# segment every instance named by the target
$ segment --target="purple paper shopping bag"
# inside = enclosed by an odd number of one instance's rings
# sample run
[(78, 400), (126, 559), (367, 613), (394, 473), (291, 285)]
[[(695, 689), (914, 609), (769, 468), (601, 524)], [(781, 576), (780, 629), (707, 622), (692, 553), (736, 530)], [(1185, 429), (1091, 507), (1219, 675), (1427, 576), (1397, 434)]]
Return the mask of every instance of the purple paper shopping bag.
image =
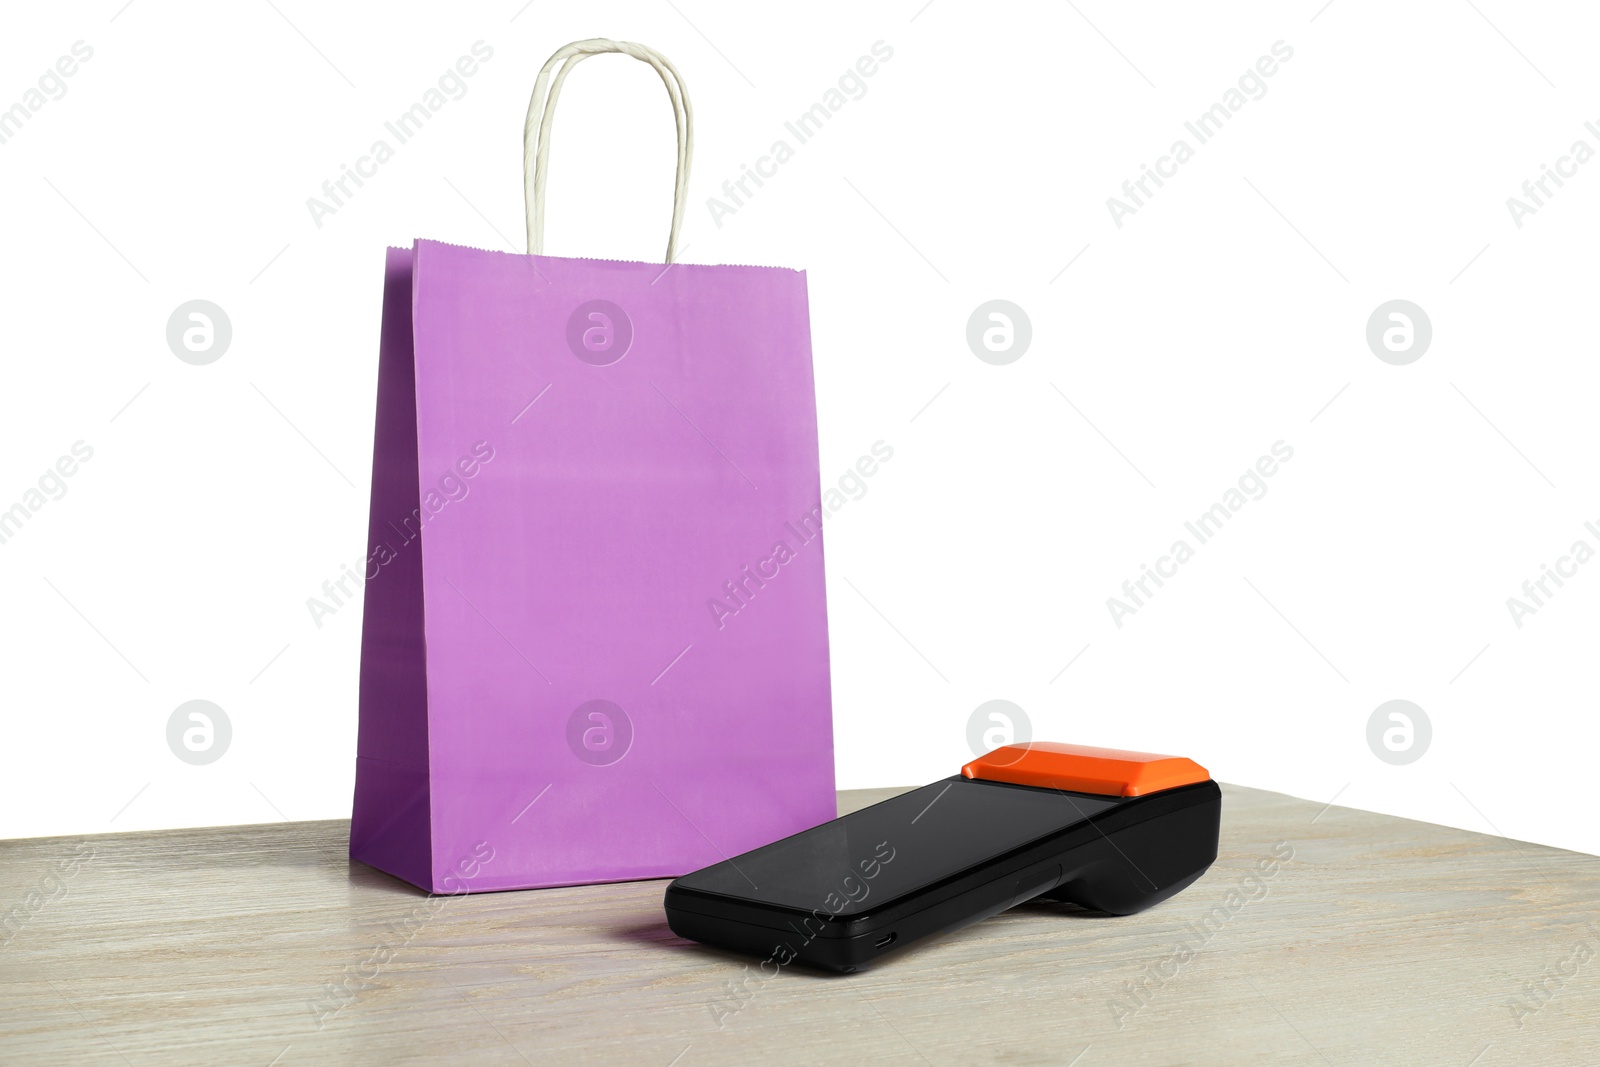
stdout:
[(496, 890), (674, 876), (833, 818), (835, 807), (817, 437), (805, 274), (782, 268), (673, 264), (692, 150), (692, 113), (672, 64), (643, 46), (594, 39), (562, 48), (539, 73), (527, 129), (529, 249), (541, 251), (544, 168), (553, 108), (570, 67), (598, 52), (621, 52), (650, 63), (666, 82), (679, 128), (678, 182), (666, 265), (507, 254), (426, 241), (388, 252), (380, 355), (351, 856), (434, 892)]

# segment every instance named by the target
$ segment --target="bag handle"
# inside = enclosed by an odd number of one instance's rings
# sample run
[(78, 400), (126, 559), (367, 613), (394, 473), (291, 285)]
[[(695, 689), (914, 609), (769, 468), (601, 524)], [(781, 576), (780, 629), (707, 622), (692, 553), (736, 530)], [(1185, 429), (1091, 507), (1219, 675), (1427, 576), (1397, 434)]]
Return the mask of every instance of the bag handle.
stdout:
[[(693, 146), (692, 110), (683, 80), (672, 63), (655, 50), (640, 44), (597, 38), (570, 43), (553, 54), (541, 69), (531, 97), (524, 130), (524, 177), (528, 253), (542, 255), (544, 232), (544, 199), (550, 135), (554, 110), (565, 79), (573, 66), (594, 55), (614, 52), (628, 55), (652, 66), (665, 84), (673, 106), (677, 137), (677, 160), (673, 212), (665, 262), (674, 262), (685, 207)], [(551, 74), (558, 63), (562, 65), (551, 82)]]

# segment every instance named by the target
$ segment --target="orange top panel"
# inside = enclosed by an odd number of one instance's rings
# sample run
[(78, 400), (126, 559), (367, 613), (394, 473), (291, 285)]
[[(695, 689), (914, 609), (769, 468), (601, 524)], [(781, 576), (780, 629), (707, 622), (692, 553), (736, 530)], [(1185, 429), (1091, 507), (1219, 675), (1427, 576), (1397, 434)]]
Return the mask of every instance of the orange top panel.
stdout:
[(963, 766), (962, 774), (970, 778), (1112, 796), (1134, 797), (1209, 780), (1209, 771), (1188, 758), (1051, 742), (1036, 742), (1003, 746)]

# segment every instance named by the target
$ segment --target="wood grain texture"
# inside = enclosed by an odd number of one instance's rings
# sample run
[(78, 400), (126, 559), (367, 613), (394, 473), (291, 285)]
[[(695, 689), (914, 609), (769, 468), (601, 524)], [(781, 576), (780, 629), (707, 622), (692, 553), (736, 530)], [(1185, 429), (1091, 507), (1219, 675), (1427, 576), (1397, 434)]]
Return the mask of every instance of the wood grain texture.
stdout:
[[(681, 941), (665, 927), (662, 881), (432, 899), (346, 857), (347, 823), (337, 821), (1, 842), (0, 1061), (8, 1065), (547, 1063), (712, 1064), (1207, 1064), (1596, 1064), (1600, 1051), (1600, 858), (1225, 785), (1221, 856), (1204, 878), (1172, 900), (1136, 917), (1101, 918), (1060, 905), (1032, 904), (901, 954), (863, 975), (829, 976), (792, 967), (765, 978), (753, 961)], [(898, 790), (841, 793), (840, 810), (854, 810)]]

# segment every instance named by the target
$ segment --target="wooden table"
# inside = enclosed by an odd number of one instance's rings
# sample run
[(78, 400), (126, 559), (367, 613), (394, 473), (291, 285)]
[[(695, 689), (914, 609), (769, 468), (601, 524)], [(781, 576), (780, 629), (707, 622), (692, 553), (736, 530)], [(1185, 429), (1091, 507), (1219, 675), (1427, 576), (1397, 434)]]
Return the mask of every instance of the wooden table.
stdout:
[[(0, 943), (0, 1064), (500, 1064), (586, 1062), (674, 1065), (811, 1063), (888, 1064), (1425, 1064), (1600, 1064), (1600, 858), (1225, 785), (1221, 856), (1206, 876), (1174, 899), (1137, 917), (1105, 918), (1051, 904), (1031, 904), (892, 958), (880, 968), (846, 978), (789, 968), (767, 979), (747, 960), (680, 940), (665, 927), (661, 882), (434, 898), (346, 858), (347, 823), (338, 821), (0, 842), (0, 908), (11, 909)], [(842, 792), (840, 811), (856, 809), (898, 790)]]

